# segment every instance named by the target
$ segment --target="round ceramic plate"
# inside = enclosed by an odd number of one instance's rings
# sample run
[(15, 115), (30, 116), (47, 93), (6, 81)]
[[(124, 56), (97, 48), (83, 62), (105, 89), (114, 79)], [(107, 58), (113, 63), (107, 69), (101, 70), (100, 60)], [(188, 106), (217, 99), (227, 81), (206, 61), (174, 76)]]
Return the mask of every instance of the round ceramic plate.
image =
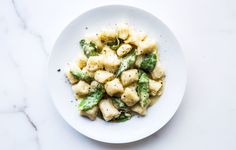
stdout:
[[(82, 134), (95, 140), (110, 143), (126, 143), (136, 141), (144, 138), (152, 134), (157, 131), (167, 123), (172, 117), (174, 115), (180, 104), (185, 91), (186, 79), (186, 70), (183, 55), (180, 46), (175, 37), (168, 27), (163, 22), (153, 15), (143, 10), (129, 6), (115, 5), (110, 5), (96, 8), (86, 12), (79, 16), (66, 27), (60, 35), (55, 43), (49, 62), (49, 88), (54, 104), (65, 121)], [(85, 34), (99, 32), (102, 28), (119, 23), (121, 22), (125, 22), (137, 29), (144, 31), (152, 38), (156, 40), (158, 44), (161, 63), (165, 69), (166, 75), (164, 93), (154, 105), (148, 109), (147, 115), (144, 117), (134, 117), (128, 121), (120, 123), (114, 123), (106, 122), (98, 118), (94, 121), (90, 121), (89, 119), (79, 116), (79, 114), (70, 85), (67, 81), (64, 70), (66, 64), (74, 59), (82, 50), (79, 45), (79, 41), (83, 38)]]

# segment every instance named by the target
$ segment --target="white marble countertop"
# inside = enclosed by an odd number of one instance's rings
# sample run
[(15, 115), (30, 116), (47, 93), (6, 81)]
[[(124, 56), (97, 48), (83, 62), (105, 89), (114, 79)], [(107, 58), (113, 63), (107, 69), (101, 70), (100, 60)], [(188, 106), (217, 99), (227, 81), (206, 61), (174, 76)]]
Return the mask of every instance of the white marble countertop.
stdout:
[[(33, 1), (25, 0), (0, 0), (0, 66), (1, 70), (0, 77), (0, 150), (62, 150), (95, 149), (100, 150), (109, 149), (113, 150), (128, 149), (136, 150), (153, 149), (160, 149), (171, 150), (175, 149), (190, 150), (208, 149), (221, 150), (223, 149), (232, 150), (236, 149), (236, 39), (236, 0), (157, 0), (96, 0), (64, 0), (60, 1), (52, 0), (37, 0)], [(119, 145), (106, 144), (94, 141), (89, 139), (77, 132), (68, 125), (55, 110), (48, 92), (47, 85), (47, 63), (52, 46), (58, 35), (61, 31), (70, 21), (83, 12), (94, 7), (100, 6), (106, 4), (126, 4), (136, 6), (147, 10), (158, 16), (170, 27), (177, 37), (181, 44), (185, 55), (188, 69), (188, 80), (187, 89), (182, 104), (173, 119), (163, 128), (158, 132), (151, 136), (143, 140), (129, 144)]]

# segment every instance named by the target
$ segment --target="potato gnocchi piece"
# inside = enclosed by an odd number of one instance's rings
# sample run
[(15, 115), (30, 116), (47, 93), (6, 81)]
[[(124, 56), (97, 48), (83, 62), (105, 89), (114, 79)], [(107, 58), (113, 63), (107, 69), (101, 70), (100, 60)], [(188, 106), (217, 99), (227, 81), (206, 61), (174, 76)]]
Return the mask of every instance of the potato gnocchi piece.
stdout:
[(95, 120), (97, 116), (98, 111), (98, 107), (96, 106), (91, 109), (86, 111), (80, 110), (80, 115), (83, 116), (87, 117), (91, 120)]
[(139, 114), (140, 115), (144, 116), (145, 114), (146, 116), (147, 108), (143, 107), (142, 108), (140, 104), (137, 104), (135, 105), (132, 107), (131, 106), (131, 110)]
[(103, 42), (109, 42), (114, 40), (115, 38), (116, 40), (117, 34), (117, 33), (115, 29), (109, 28), (110, 29), (106, 29), (102, 31), (102, 32), (98, 34), (99, 39)]
[(89, 35), (85, 36), (85, 39), (89, 41), (89, 42), (93, 42), (97, 47), (100, 51), (102, 49), (104, 45), (103, 44), (98, 36), (99, 35), (94, 34), (96, 35)]
[(72, 85), (78, 82), (78, 81), (71, 73), (69, 69), (67, 72), (66, 70), (66, 77), (67, 77), (69, 81)]
[(103, 55), (98, 55), (100, 56), (93, 56), (89, 57), (88, 61), (87, 62), (87, 66), (86, 66), (89, 71), (94, 71), (98, 70), (103, 69), (103, 65), (104, 67), (103, 63), (103, 59), (104, 59)]
[(143, 56), (141, 55), (140, 55), (138, 56), (137, 57), (135, 63), (135, 65), (138, 69), (140, 67), (143, 60)]
[(94, 82), (93, 80), (90, 84), (89, 92), (93, 92), (99, 84), (99, 82), (98, 82), (94, 80)]
[(81, 69), (85, 67), (87, 63), (87, 57), (85, 55), (81, 54), (80, 54), (75, 61), (78, 67)]
[(152, 78), (155, 80), (157, 80), (164, 76), (164, 70), (162, 66), (161, 66), (159, 62), (157, 63), (156, 64), (156, 65), (154, 69), (151, 73)]
[(143, 32), (139, 32), (137, 33), (133, 31), (130, 33), (130, 34), (129, 38), (123, 42), (138, 46), (140, 42), (144, 41), (146, 39), (147, 35), (147, 34)]
[(106, 82), (105, 87), (105, 89), (108, 95), (112, 96), (116, 94), (120, 94), (123, 93), (124, 89), (122, 84), (121, 83), (118, 78), (116, 78), (111, 81)]
[(125, 40), (129, 37), (130, 31), (129, 26), (128, 25), (123, 23), (124, 24), (119, 24), (117, 27), (118, 37), (123, 40)]
[(82, 72), (87, 73), (90, 77), (94, 77), (95, 73), (96, 72), (89, 71), (87, 66), (83, 68), (82, 71)]
[(108, 46), (104, 46), (101, 52), (101, 54), (106, 55), (104, 56), (109, 55), (114, 55), (117, 53)]
[(118, 117), (120, 114), (120, 113), (113, 105), (111, 99), (104, 99), (100, 101), (99, 106), (100, 109), (102, 113), (103, 117), (105, 120), (105, 121), (109, 121), (113, 119), (114, 118)]
[(89, 92), (90, 85), (87, 83), (83, 81), (79, 81), (78, 83), (72, 86), (72, 89), (74, 92), (75, 93), (79, 96), (84, 96), (88, 94)]
[(132, 69), (122, 72), (121, 77), (121, 81), (124, 87), (125, 86), (130, 85), (130, 84), (136, 82), (134, 81), (138, 81), (139, 77), (138, 74), (138, 70), (136, 69)]
[(146, 40), (144, 41), (139, 43), (138, 46), (136, 54), (137, 55), (147, 54), (153, 52), (156, 48), (157, 50), (157, 45), (155, 41), (153, 40)]
[(132, 106), (136, 104), (139, 100), (139, 97), (136, 91), (136, 88), (133, 86), (129, 87), (126, 87), (124, 92), (121, 97), (121, 100), (125, 103), (126, 103), (127, 106)]
[(122, 44), (117, 50), (117, 54), (120, 58), (121, 57), (125, 55), (131, 51), (132, 50), (132, 46), (129, 44)]
[(103, 60), (104, 65), (105, 69), (105, 70), (110, 72), (115, 73), (117, 69), (118, 69), (121, 62), (119, 58), (118, 58), (116, 54), (108, 54), (107, 56), (106, 54)]
[(159, 90), (161, 89), (162, 85), (161, 81), (157, 81), (150, 79), (149, 80), (149, 91), (152, 96), (156, 96)]
[(107, 71), (101, 70), (99, 70), (95, 72), (95, 77), (94, 75), (95, 80), (101, 83), (104, 83), (113, 79), (114, 78), (114, 74), (111, 73)]
[(79, 80), (74, 77), (71, 72), (71, 69), (80, 70), (80, 68), (75, 64), (69, 64), (66, 69), (66, 77), (67, 77), (69, 81), (72, 85), (78, 82)]

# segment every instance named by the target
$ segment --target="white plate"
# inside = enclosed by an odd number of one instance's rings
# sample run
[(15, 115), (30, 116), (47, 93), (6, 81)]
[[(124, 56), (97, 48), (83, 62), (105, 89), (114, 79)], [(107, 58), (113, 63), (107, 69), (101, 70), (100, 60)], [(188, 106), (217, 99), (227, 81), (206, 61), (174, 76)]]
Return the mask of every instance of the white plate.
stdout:
[[(93, 139), (96, 140), (109, 143), (126, 143), (136, 141), (144, 138), (152, 134), (157, 131), (167, 123), (173, 116), (180, 104), (185, 91), (186, 79), (186, 70), (183, 55), (180, 46), (175, 37), (165, 24), (156, 17), (145, 11), (134, 7), (117, 5), (112, 5), (95, 8), (81, 15), (69, 24), (59, 36), (54, 46), (49, 63), (49, 88), (55, 105), (59, 112), (65, 120), (68, 123), (75, 129), (84, 135)], [(124, 21), (125, 21), (136, 28), (144, 31), (151, 37), (157, 40), (159, 48), (161, 62), (165, 69), (166, 75), (166, 85), (163, 94), (156, 104), (149, 108), (146, 117), (134, 117), (129, 121), (121, 123), (108, 123), (100, 119), (96, 119), (96, 121), (91, 121), (83, 117), (80, 117), (75, 102), (70, 101), (74, 99), (71, 87), (66, 81), (63, 68), (65, 67), (67, 62), (69, 62), (75, 58), (81, 50), (79, 44), (79, 40), (87, 33), (96, 33), (108, 25), (112, 25)], [(61, 72), (56, 71), (61, 68)]]

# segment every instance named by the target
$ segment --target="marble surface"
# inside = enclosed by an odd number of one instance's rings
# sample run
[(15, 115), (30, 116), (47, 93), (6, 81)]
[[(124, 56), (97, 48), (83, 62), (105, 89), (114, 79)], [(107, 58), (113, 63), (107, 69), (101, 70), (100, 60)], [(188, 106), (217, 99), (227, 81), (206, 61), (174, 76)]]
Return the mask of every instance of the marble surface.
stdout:
[[(72, 150), (85, 149), (102, 149), (123, 150), (162, 149), (169, 150), (176, 149), (189, 150), (187, 149), (197, 150), (212, 149), (219, 150), (223, 149), (232, 150), (236, 150), (236, 98), (235, 94), (236, 86), (236, 43), (236, 0), (148, 0), (101, 0), (97, 1), (93, 0), (63, 0), (59, 1), (53, 0), (0, 0), (0, 66), (1, 70), (0, 77), (0, 150), (50, 150), (54, 149), (61, 150), (68, 149)], [(161, 18), (173, 31), (181, 43), (186, 59), (188, 70), (188, 80), (187, 89), (182, 104), (173, 119), (163, 128), (158, 132), (151, 136), (143, 140), (129, 144), (117, 145), (101, 143), (88, 139), (70, 127), (61, 117), (54, 108), (48, 91), (47, 82), (47, 62), (54, 42), (61, 31), (71, 20), (83, 12), (89, 9), (106, 4), (126, 4), (146, 9)]]

